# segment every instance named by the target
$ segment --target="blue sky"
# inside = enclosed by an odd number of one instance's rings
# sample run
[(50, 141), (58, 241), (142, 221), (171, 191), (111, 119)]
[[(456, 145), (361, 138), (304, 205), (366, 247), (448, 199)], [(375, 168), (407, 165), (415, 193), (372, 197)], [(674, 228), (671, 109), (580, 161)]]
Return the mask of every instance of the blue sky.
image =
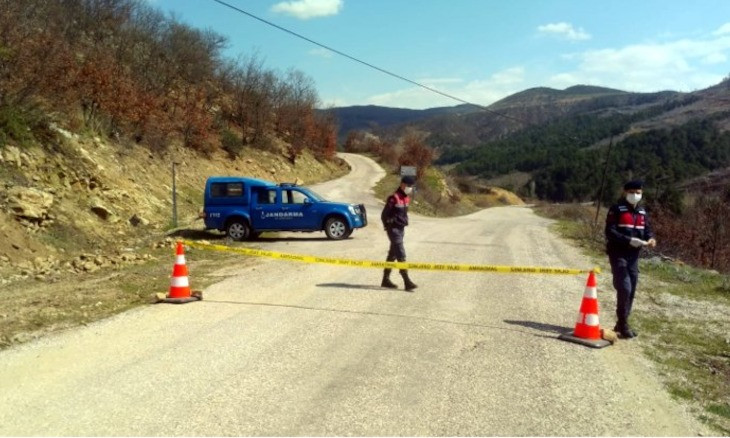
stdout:
[[(730, 1), (724, 0), (600, 0), (224, 0), (238, 8), (373, 65), (473, 103), (487, 105), (516, 92), (540, 86), (562, 89), (580, 83), (640, 92), (667, 90), (692, 91), (714, 85), (730, 74)], [(266, 68), (283, 72), (293, 67), (314, 80), (322, 106), (373, 105), (419, 109), (460, 103), (392, 77), (290, 35), (211, 0), (147, 0), (150, 4), (194, 27), (211, 29), (228, 38), (227, 57), (259, 55)]]

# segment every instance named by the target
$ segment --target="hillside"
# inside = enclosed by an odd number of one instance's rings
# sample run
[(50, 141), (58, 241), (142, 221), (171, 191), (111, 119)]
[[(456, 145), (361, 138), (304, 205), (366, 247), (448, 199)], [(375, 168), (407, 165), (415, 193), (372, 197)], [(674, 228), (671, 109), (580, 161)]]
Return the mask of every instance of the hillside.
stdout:
[(336, 132), (332, 119), (316, 111), (317, 93), (312, 80), (296, 69), (282, 73), (266, 68), (256, 56), (224, 57), (227, 38), (212, 31), (193, 28), (156, 9), (154, 3), (131, 0), (99, 1), (63, 1), (30, 0), (19, 2), (4, 2), (0, 16), (0, 149), (0, 284), (34, 277), (41, 281), (52, 281), (61, 274), (87, 272), (137, 258), (136, 254), (172, 227), (171, 198), (171, 163), (177, 164), (178, 217), (187, 225), (197, 216), (205, 177), (220, 174), (257, 176), (276, 181), (299, 180), (311, 182), (330, 178), (345, 171), (336, 156)]
[(489, 108), (495, 110), (512, 107), (534, 105), (537, 103), (549, 103), (558, 101), (581, 100), (591, 99), (602, 96), (614, 96), (631, 94), (624, 91), (601, 87), (582, 85), (575, 85), (562, 90), (553, 89), (548, 87), (537, 87), (519, 92), (506, 97), (496, 102)]
[(20, 148), (10, 145), (0, 149), (0, 285), (30, 279), (45, 282), (52, 282), (70, 274), (78, 275), (117, 265), (145, 260), (146, 253), (172, 229), (172, 181), (171, 162), (176, 161), (176, 184), (179, 227), (198, 229), (203, 225), (196, 217), (202, 206), (202, 196), (205, 178), (215, 175), (236, 175), (257, 177), (279, 182), (296, 181), (306, 184), (330, 179), (345, 173), (348, 167), (341, 161), (319, 161), (306, 151), (292, 164), (283, 154), (287, 144), (271, 139), (279, 147), (266, 151), (248, 148), (242, 152), (240, 158), (232, 160), (222, 150), (207, 157), (183, 147), (177, 146), (162, 154), (155, 154), (141, 146), (123, 145), (95, 136), (80, 136), (57, 128), (52, 147), (35, 146)]
[(478, 107), (467, 105), (462, 105), (451, 107), (440, 107), (421, 110), (385, 107), (372, 105), (362, 106), (338, 107), (321, 111), (324, 113), (333, 114), (338, 123), (338, 137), (341, 143), (351, 130), (380, 130), (394, 126), (444, 115), (459, 115), (479, 111)]
[[(438, 164), (456, 167), (457, 174), (478, 176), (492, 184), (509, 183), (505, 187), (524, 195), (559, 201), (583, 201), (595, 199), (600, 182), (596, 177), (602, 174), (598, 166), (611, 140), (616, 146), (605, 197), (611, 199), (620, 180), (637, 175), (651, 182), (661, 180), (664, 187), (727, 166), (724, 151), (724, 134), (730, 127), (730, 115), (726, 109), (730, 96), (730, 80), (715, 86), (690, 93), (668, 91), (652, 93), (632, 93), (608, 88), (578, 85), (561, 90), (542, 87), (525, 90), (507, 97), (489, 106), (487, 111), (439, 115), (385, 128), (385, 134), (394, 139), (411, 128), (423, 133), (428, 145), (437, 150)], [(700, 140), (703, 136), (710, 140), (710, 144)]]
[(541, 87), (525, 90), (509, 96), (487, 107), (487, 111), (475, 106), (461, 105), (449, 108), (437, 108), (429, 110), (406, 110), (371, 106), (334, 108), (340, 124), (340, 137), (352, 129), (378, 130), (396, 138), (408, 126), (430, 134), (428, 138), (429, 145), (442, 151), (455, 147), (472, 147), (501, 138), (526, 127), (538, 125), (567, 116), (602, 111), (636, 112), (645, 108), (681, 98), (683, 94), (669, 91), (654, 93), (633, 93), (607, 88), (582, 85), (576, 85), (563, 90)]

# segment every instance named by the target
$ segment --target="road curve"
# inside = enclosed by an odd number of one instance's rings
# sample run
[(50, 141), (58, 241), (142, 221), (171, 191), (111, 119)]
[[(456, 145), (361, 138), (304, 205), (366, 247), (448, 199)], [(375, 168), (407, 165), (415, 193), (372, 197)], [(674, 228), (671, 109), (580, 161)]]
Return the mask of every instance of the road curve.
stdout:
[[(563, 435), (617, 435), (685, 436), (708, 432), (666, 394), (635, 343), (625, 342), (598, 351), (555, 339), (558, 333), (571, 330), (585, 286), (585, 277), (458, 273), (414, 271), (411, 275), (419, 287), (414, 293), (379, 288), (380, 271), (261, 259), (254, 267), (220, 269), (221, 281), (205, 290), (205, 301), (184, 305), (157, 305), (136, 309), (103, 321), (0, 352), (0, 435), (187, 435), (364, 435)], [(458, 218), (438, 219), (413, 216), (405, 238), (409, 261), (589, 268), (589, 261), (547, 230), (551, 222), (522, 207), (499, 207)], [(320, 234), (290, 234), (286, 239), (264, 240), (256, 245), (276, 251), (383, 260), (388, 241), (378, 222), (381, 203), (372, 197), (371, 187), (384, 173), (374, 162), (361, 156), (347, 155), (353, 173), (313, 188), (331, 199), (366, 202), (371, 224), (345, 241), (330, 242)], [(603, 327), (613, 323), (608, 275), (599, 277)], [(189, 260), (201, 252), (189, 251)]]

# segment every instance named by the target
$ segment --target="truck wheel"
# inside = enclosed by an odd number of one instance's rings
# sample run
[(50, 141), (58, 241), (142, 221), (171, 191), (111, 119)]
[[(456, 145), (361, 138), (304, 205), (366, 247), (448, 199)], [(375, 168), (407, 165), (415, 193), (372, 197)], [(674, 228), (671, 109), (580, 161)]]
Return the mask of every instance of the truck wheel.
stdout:
[(250, 228), (247, 222), (241, 219), (234, 219), (229, 222), (226, 230), (228, 237), (234, 240), (239, 241), (245, 240), (249, 237), (250, 233)]
[(329, 239), (336, 240), (340, 240), (346, 238), (351, 232), (348, 225), (342, 218), (338, 217), (330, 217), (326, 222), (324, 231)]

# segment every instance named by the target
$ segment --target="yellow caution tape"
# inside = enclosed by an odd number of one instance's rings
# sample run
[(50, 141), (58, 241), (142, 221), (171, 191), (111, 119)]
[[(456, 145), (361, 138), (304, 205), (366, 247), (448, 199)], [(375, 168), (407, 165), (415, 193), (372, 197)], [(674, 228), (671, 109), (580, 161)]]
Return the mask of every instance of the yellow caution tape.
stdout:
[(545, 274), (576, 275), (591, 272), (600, 273), (600, 268), (596, 267), (587, 270), (583, 269), (554, 268), (546, 267), (531, 267), (484, 265), (474, 265), (430, 263), (395, 262), (343, 259), (317, 256), (283, 253), (265, 250), (239, 247), (232, 247), (182, 240), (183, 243), (191, 247), (195, 248), (236, 253), (251, 256), (263, 257), (301, 262), (365, 268), (379, 268), (444, 271), (459, 272), (519, 273), (524, 274)]

